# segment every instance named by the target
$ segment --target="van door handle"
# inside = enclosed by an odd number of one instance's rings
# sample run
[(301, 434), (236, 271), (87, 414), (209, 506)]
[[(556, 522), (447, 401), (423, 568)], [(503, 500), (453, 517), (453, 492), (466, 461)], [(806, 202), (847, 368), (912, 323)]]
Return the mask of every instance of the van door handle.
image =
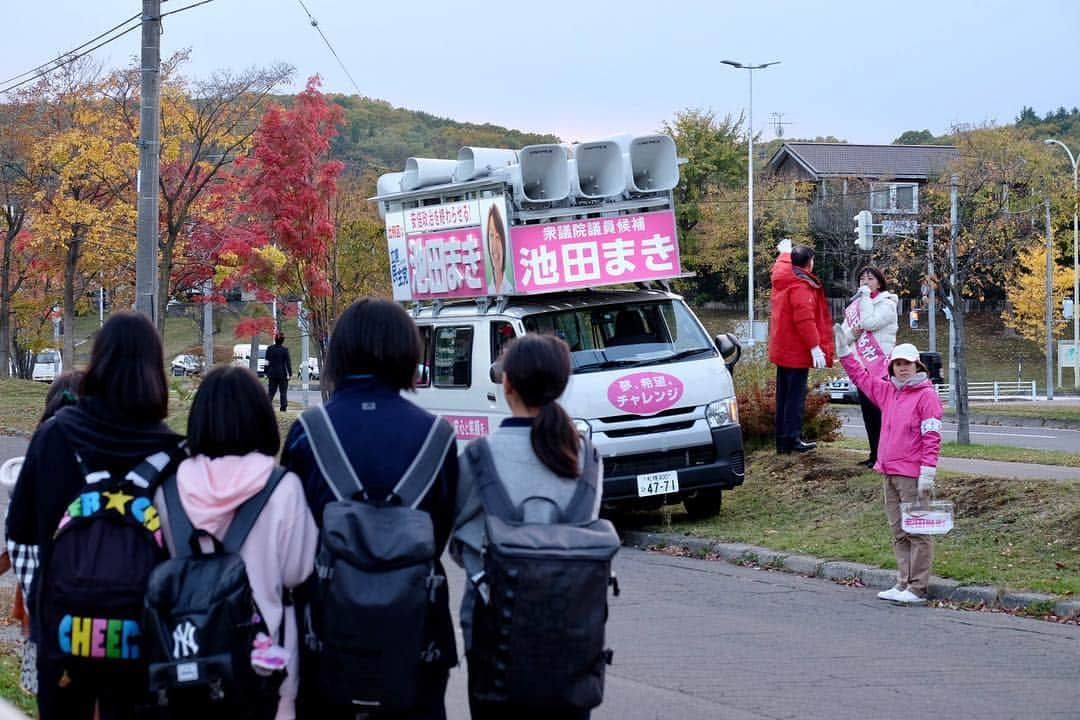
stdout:
[(496, 394), (493, 392), (488, 392), (486, 396), (488, 401), (493, 403), (496, 402)]

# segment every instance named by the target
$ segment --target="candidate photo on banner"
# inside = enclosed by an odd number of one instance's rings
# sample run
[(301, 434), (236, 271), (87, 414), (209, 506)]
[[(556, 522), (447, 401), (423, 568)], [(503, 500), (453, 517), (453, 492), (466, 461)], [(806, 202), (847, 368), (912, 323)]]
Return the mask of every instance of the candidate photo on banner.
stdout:
[(502, 198), (480, 199), (480, 211), (486, 258), (485, 266), (488, 292), (492, 294), (505, 294), (514, 292), (513, 261), (506, 218), (505, 203)]

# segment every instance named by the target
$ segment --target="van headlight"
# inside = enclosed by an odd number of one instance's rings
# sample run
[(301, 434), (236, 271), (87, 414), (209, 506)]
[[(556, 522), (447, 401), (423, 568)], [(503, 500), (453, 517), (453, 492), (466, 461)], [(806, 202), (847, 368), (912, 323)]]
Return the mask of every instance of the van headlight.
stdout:
[(573, 421), (575, 428), (581, 436), (587, 439), (591, 439), (591, 427), (585, 419), (574, 418)]
[(705, 414), (708, 425), (712, 428), (717, 428), (732, 424), (738, 424), (739, 420), (738, 409), (738, 403), (736, 397), (730, 397), (713, 402), (707, 405)]

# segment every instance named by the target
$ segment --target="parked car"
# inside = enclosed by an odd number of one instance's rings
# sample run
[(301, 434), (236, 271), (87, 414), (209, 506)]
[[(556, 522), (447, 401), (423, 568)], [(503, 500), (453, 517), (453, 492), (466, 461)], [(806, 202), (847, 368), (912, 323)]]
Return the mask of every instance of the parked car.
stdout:
[(35, 354), (31, 379), (35, 381), (41, 381), (50, 383), (57, 377), (63, 373), (63, 363), (61, 354), (59, 350), (52, 348), (45, 348)]
[(173, 376), (187, 376), (201, 374), (203, 367), (202, 359), (194, 355), (188, 354), (180, 354), (173, 358), (171, 362), (171, 371)]
[(835, 402), (841, 402), (858, 403), (858, 390), (854, 383), (845, 375), (840, 375), (821, 384), (817, 390), (829, 397), (830, 401)]
[[(320, 376), (320, 371), (318, 359), (315, 357), (309, 357), (306, 364), (309, 369), (309, 379), (317, 380)], [(301, 379), (305, 363), (301, 362), (297, 372), (297, 377)]]

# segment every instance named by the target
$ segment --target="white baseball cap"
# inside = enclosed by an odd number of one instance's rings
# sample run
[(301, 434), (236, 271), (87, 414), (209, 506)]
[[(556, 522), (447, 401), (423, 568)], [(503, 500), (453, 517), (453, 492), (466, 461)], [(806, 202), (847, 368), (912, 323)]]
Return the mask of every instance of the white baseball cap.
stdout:
[(921, 361), (917, 347), (909, 343), (897, 344), (890, 354), (889, 361), (889, 372), (892, 376), (892, 363), (896, 360), (904, 360), (915, 363), (921, 372), (928, 372), (926, 367)]

